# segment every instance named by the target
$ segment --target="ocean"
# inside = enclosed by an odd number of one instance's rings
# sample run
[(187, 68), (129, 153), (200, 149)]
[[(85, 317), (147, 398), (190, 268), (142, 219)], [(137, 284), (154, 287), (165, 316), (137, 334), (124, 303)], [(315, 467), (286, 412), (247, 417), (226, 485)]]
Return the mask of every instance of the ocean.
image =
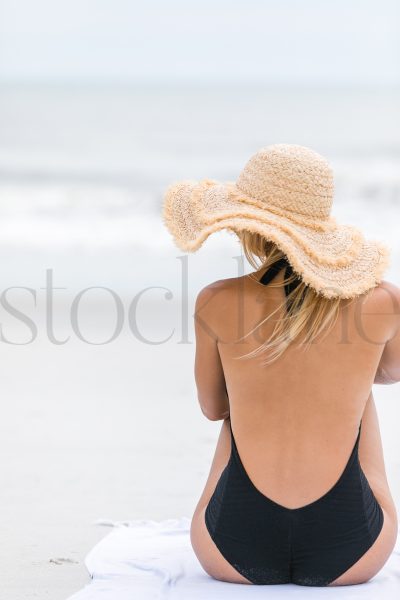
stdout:
[[(329, 159), (335, 171), (335, 199), (332, 213), (343, 221), (361, 226), (367, 235), (383, 239), (392, 246), (395, 264), (399, 260), (400, 184), (400, 88), (334, 88), (237, 86), (91, 86), (21, 86), (0, 87), (0, 257), (3, 263), (0, 282), (3, 288), (17, 283), (19, 273), (25, 282), (43, 282), (44, 268), (52, 268), (71, 285), (93, 285), (95, 281), (129, 291), (133, 286), (161, 284), (178, 276), (180, 251), (174, 245), (161, 220), (161, 206), (164, 189), (174, 180), (210, 177), (220, 180), (235, 180), (248, 158), (260, 148), (272, 143), (295, 143), (309, 146)], [(192, 271), (189, 287), (193, 292), (210, 279), (234, 275), (237, 262), (233, 258), (239, 249), (232, 236), (223, 231), (209, 239), (200, 252), (188, 258)], [(391, 277), (399, 276), (392, 266)]]

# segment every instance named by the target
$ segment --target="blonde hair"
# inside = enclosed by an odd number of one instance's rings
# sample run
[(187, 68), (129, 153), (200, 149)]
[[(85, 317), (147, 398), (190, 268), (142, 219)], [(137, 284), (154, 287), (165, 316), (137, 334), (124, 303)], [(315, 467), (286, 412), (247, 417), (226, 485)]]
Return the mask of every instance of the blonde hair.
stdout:
[[(343, 298), (328, 298), (319, 294), (312, 288), (301, 281), (297, 287), (286, 296), (282, 304), (274, 311), (254, 327), (245, 337), (252, 333), (271, 317), (284, 305), (285, 311), (285, 316), (277, 320), (271, 336), (257, 348), (246, 354), (236, 357), (239, 359), (255, 357), (262, 353), (269, 353), (269, 359), (263, 362), (265, 366), (277, 360), (294, 340), (304, 334), (304, 344), (311, 344), (324, 329), (327, 333), (335, 325)], [(266, 269), (285, 256), (284, 252), (279, 249), (274, 242), (266, 239), (262, 235), (245, 230), (234, 231), (242, 246), (244, 254), (251, 265), (257, 270)], [(270, 287), (282, 287), (296, 280), (296, 273), (280, 282), (270, 282)], [(257, 265), (257, 258), (262, 263)], [(304, 350), (308, 347), (304, 345)]]

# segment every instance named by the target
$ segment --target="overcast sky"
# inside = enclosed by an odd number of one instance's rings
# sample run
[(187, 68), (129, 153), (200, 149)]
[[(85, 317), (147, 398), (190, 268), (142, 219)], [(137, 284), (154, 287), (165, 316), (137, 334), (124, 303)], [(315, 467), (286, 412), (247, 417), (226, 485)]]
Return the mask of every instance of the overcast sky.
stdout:
[(0, 81), (19, 80), (33, 80), (101, 82), (117, 81), (128, 82), (159, 81), (164, 82), (187, 81), (231, 82), (345, 84), (400, 84), (400, 0), (196, 0), (113, 0), (0, 0)]

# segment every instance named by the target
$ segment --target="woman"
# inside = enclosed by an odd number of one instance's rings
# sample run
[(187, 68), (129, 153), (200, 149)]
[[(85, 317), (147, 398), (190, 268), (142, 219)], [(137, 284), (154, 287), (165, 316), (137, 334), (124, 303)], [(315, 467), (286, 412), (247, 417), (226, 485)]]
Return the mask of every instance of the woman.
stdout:
[(221, 581), (263, 585), (286, 583), (311, 586), (351, 585), (368, 581), (383, 567), (394, 547), (397, 535), (397, 513), (387, 482), (377, 415), (371, 390), (373, 383), (393, 383), (400, 380), (400, 288), (381, 279), (389, 263), (389, 249), (380, 242), (366, 240), (357, 228), (338, 224), (330, 213), (333, 197), (333, 173), (327, 161), (314, 151), (298, 145), (278, 144), (263, 148), (248, 160), (237, 181), (222, 183), (212, 180), (177, 182), (166, 190), (162, 216), (178, 247), (195, 252), (212, 232), (225, 228), (235, 233), (255, 271), (247, 275), (218, 281), (203, 288), (196, 299), (195, 316), (196, 345), (195, 376), (200, 406), (206, 418), (223, 421), (209, 476), (191, 521), (191, 544), (201, 564), (209, 575)]

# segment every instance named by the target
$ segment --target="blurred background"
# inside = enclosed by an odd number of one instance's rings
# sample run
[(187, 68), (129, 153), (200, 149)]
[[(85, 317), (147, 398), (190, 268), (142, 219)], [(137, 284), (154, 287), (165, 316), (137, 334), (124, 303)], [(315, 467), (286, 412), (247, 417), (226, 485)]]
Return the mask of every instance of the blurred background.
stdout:
[[(307, 145), (328, 158), (335, 171), (335, 201), (332, 213), (340, 220), (361, 226), (368, 236), (384, 240), (392, 249), (392, 263), (385, 277), (400, 286), (400, 6), (397, 0), (302, 0), (219, 0), (211, 2), (108, 0), (0, 0), (0, 178), (1, 388), (3, 416), (0, 422), (0, 474), (2, 586), (9, 600), (37, 597), (65, 598), (88, 581), (82, 559), (106, 532), (95, 520), (160, 519), (191, 515), (205, 484), (221, 423), (206, 421), (198, 406), (193, 377), (194, 340), (192, 322), (194, 296), (211, 281), (251, 271), (229, 231), (212, 235), (198, 254), (186, 255), (176, 248), (160, 217), (165, 187), (179, 178), (235, 180), (249, 157), (266, 144), (286, 142)], [(381, 427), (388, 477), (396, 502), (400, 505), (398, 426), (399, 386), (373, 386)]]

